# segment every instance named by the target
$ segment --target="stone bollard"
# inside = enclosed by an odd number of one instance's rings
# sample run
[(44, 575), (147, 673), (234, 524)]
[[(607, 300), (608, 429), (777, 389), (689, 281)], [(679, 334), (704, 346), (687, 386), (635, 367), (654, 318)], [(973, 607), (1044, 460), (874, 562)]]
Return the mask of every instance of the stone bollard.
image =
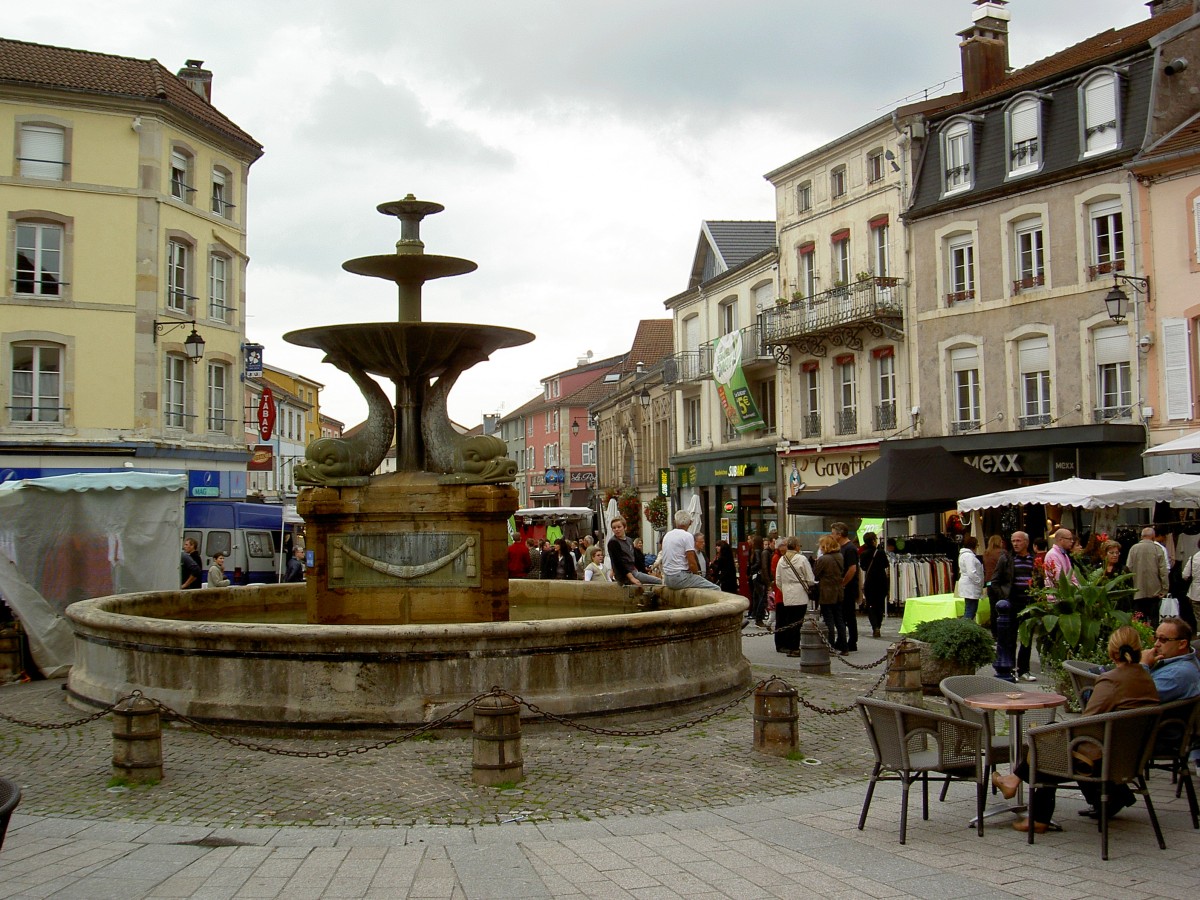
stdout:
[(821, 630), (822, 626), (817, 621), (815, 617), (807, 615), (800, 629), (800, 639), (799, 643), (800, 659), (799, 672), (806, 674), (831, 674), (829, 648), (825, 641)]
[(781, 679), (773, 677), (754, 692), (754, 749), (760, 753), (783, 757), (798, 749), (798, 695), (796, 690)]
[(520, 782), (524, 779), (521, 740), (520, 705), (504, 696), (489, 696), (475, 704), (473, 715), (473, 760), (472, 779), (474, 783), (486, 786), (494, 786), (509, 782)]
[(886, 700), (916, 707), (924, 707), (922, 681), (921, 648), (904, 638), (888, 647), (888, 673), (885, 690)]
[(23, 672), (21, 647), (22, 635), (15, 626), (0, 626), (0, 683), (9, 681)]
[(161, 731), (161, 721), (157, 705), (141, 695), (135, 695), (119, 704), (113, 711), (113, 748), (112, 771), (114, 776), (133, 782), (157, 782), (163, 779)]

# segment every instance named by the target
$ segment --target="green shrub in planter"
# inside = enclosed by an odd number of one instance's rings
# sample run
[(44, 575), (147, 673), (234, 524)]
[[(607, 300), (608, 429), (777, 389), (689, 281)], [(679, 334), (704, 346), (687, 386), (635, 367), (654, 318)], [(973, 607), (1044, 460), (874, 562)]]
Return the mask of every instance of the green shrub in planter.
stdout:
[(972, 620), (964, 618), (947, 618), (923, 622), (912, 632), (911, 637), (928, 645), (934, 658), (959, 664), (972, 672), (983, 666), (991, 664), (995, 658), (995, 644), (992, 634)]

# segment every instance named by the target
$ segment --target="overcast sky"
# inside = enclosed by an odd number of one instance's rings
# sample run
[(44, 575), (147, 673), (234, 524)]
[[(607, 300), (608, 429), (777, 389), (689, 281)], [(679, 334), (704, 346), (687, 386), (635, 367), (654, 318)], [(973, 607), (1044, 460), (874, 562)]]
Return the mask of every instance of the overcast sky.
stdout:
[[(571, 367), (589, 349), (599, 358), (627, 350), (639, 319), (666, 317), (663, 300), (685, 289), (702, 219), (771, 219), (774, 193), (762, 174), (919, 96), (959, 89), (958, 32), (971, 24), (970, 0), (748, 0), (391, 0), (223, 0), (166, 6), (108, 0), (57, 0), (5, 6), (6, 37), (158, 60), (173, 72), (194, 57), (214, 72), (213, 103), (265, 146), (265, 154), (250, 170), (247, 338), (265, 344), (267, 361), (323, 381), (322, 410), (350, 425), (365, 417), (365, 405), (347, 376), (320, 362), (320, 353), (283, 343), (283, 332), (312, 325), (396, 320), (396, 290), (384, 281), (345, 274), (340, 263), (351, 257), (393, 252), (399, 223), (374, 211), (377, 204), (409, 194), (443, 203), (447, 211), (424, 221), (426, 252), (474, 259), (478, 272), (425, 285), (424, 320), (502, 324), (531, 330), (537, 339), (525, 347), (501, 351), (463, 376), (450, 397), (451, 415), (469, 427), (486, 412), (510, 412), (538, 393), (540, 378)], [(1149, 15), (1142, 0), (1012, 0), (1009, 56), (1020, 67), (1110, 27), (1123, 27)]]

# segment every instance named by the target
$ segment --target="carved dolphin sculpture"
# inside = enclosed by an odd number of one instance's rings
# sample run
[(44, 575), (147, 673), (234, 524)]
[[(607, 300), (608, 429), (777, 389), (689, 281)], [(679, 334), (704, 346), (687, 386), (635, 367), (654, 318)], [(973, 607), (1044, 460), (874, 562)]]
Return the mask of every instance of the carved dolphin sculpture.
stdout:
[(306, 461), (295, 466), (294, 481), (299, 484), (327, 484), (336, 479), (369, 475), (377, 469), (390, 448), (395, 429), (394, 413), (389, 398), (378, 383), (353, 361), (327, 356), (326, 361), (332, 363), (347, 373), (359, 388), (368, 404), (368, 419), (362, 431), (349, 438), (319, 438), (307, 446), (305, 453)]
[(492, 435), (465, 436), (457, 432), (450, 423), (447, 408), (448, 394), (467, 365), (446, 370), (427, 390), (421, 417), (422, 436), (425, 444), (426, 463), (433, 472), (456, 476), (453, 480), (470, 483), (498, 483), (513, 482), (517, 473), (517, 463), (507, 457), (507, 447), (504, 441)]

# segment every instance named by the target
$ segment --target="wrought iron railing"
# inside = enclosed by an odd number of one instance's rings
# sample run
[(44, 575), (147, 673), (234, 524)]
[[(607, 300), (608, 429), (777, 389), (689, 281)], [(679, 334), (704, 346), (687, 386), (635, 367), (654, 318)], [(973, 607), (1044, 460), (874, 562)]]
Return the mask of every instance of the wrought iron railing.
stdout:
[(820, 437), (821, 433), (821, 421), (819, 411), (802, 414), (801, 419), (802, 433), (804, 438), (813, 438)]
[(1050, 414), (1037, 414), (1035, 415), (1023, 415), (1018, 417), (1018, 426), (1021, 430), (1041, 427), (1050, 425), (1052, 420)]
[(1118, 419), (1128, 419), (1132, 417), (1133, 405), (1122, 405), (1120, 406), (1107, 406), (1094, 408), (1094, 423), (1101, 424)]
[(875, 431), (891, 430), (897, 428), (897, 415), (896, 404), (893, 400), (875, 406)]
[(764, 341), (767, 345), (785, 343), (790, 339), (835, 328), (887, 319), (898, 319), (903, 317), (905, 285), (897, 278), (873, 277), (816, 294), (810, 298), (794, 300), (763, 311), (760, 317)]
[(846, 408), (835, 411), (835, 433), (838, 435), (848, 435), (857, 433), (858, 428), (857, 421), (857, 410), (854, 408)]

